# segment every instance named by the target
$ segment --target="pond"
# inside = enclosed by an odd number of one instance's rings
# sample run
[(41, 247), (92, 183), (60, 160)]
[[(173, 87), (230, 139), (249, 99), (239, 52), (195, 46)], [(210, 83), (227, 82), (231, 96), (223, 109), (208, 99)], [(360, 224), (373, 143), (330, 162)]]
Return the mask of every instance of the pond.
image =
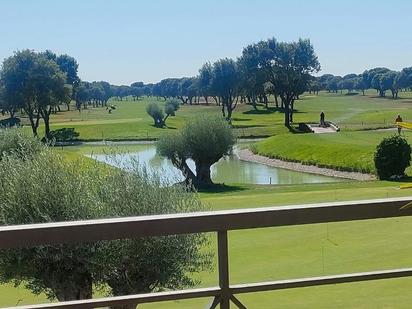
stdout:
[[(236, 147), (233, 154), (229, 157), (223, 158), (218, 162), (212, 166), (211, 171), (213, 182), (220, 183), (257, 184), (293, 184), (316, 183), (335, 182), (342, 181), (342, 179), (306, 173), (287, 170), (252, 162), (248, 162), (240, 160), (236, 153), (238, 148)], [(180, 171), (173, 166), (170, 160), (161, 157), (156, 154), (156, 146), (153, 144), (143, 144), (141, 145), (134, 145), (132, 149), (127, 152), (122, 152), (120, 147), (115, 150), (117, 154), (111, 155), (90, 151), (88, 156), (99, 161), (107, 163), (116, 166), (127, 166), (133, 160), (137, 160), (140, 165), (144, 166), (150, 171), (154, 171), (160, 174), (163, 179), (175, 182), (184, 180)], [(188, 164), (193, 171), (195, 166), (193, 161), (188, 161)]]

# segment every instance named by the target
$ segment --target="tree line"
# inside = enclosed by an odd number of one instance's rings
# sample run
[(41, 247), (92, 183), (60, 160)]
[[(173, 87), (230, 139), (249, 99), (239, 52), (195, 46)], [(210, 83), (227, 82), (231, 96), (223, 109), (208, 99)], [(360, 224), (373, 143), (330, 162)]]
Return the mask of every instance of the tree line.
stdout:
[(79, 111), (91, 107), (106, 107), (110, 97), (120, 101), (129, 96), (136, 101), (143, 96), (155, 96), (169, 101), (174, 100), (173, 107), (169, 103), (168, 109), (163, 112), (160, 107), (150, 106), (150, 112), (157, 126), (163, 126), (165, 118), (177, 111), (176, 100), (183, 104), (199, 104), (201, 100), (207, 104), (213, 101), (221, 110), (222, 115), (230, 124), (233, 112), (239, 103), (249, 103), (257, 110), (259, 102), (268, 108), (270, 96), (274, 98), (275, 107), (284, 113), (284, 125), (290, 128), (293, 121), (294, 103), (305, 91), (317, 94), (322, 90), (335, 92), (346, 90), (350, 93), (356, 90), (365, 94), (366, 89), (375, 89), (380, 97), (384, 97), (390, 91), (392, 98), (397, 99), (400, 90), (412, 88), (412, 67), (404, 68), (399, 72), (380, 67), (367, 70), (361, 74), (348, 74), (342, 77), (329, 74), (314, 76), (321, 68), (313, 46), (308, 39), (300, 39), (294, 42), (279, 42), (274, 38), (247, 45), (237, 59), (223, 58), (203, 65), (195, 77), (167, 78), (155, 83), (146, 84), (142, 82), (135, 82), (130, 85), (113, 85), (105, 81), (97, 81), (93, 82), (81, 81), (78, 75), (78, 63), (73, 57), (66, 55), (57, 55), (50, 51), (36, 52), (29, 50), (18, 51), (12, 56), (4, 60), (0, 73), (0, 110), (3, 114), (8, 113), (12, 119), (17, 111), (21, 110), (27, 115), (34, 135), (36, 136), (40, 120), (44, 121), (46, 138), (50, 138), (50, 114), (61, 110), (61, 106), (67, 106), (68, 111), (73, 101)]
[(365, 70), (362, 74), (348, 74), (344, 76), (337, 76), (330, 74), (325, 74), (318, 77), (313, 77), (312, 81), (310, 82), (307, 90), (316, 94), (322, 90), (334, 93), (345, 90), (349, 93), (355, 91), (360, 91), (364, 96), (367, 89), (375, 89), (377, 93), (380, 97), (385, 97), (389, 90), (393, 99), (397, 99), (399, 91), (412, 89), (412, 67), (408, 67), (404, 68), (400, 71), (395, 71), (382, 67), (378, 67), (369, 70)]

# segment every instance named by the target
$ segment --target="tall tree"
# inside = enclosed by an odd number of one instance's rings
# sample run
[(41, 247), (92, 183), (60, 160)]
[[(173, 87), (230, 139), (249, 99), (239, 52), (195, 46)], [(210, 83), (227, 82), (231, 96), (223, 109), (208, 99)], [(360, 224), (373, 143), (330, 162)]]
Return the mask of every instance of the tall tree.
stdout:
[(389, 71), (384, 74), (380, 75), (380, 88), (381, 88), (383, 92), (390, 90), (392, 94), (392, 99), (397, 99), (399, 90), (399, 86), (398, 81), (399, 72), (391, 71)]
[(312, 45), (308, 39), (301, 39), (296, 42), (279, 42), (273, 38), (259, 43), (258, 42), (260, 55), (259, 60), (259, 65), (265, 69), (271, 82), (274, 86), (283, 103), (284, 109), (284, 125), (289, 128), (293, 114), (293, 108), (294, 100), (306, 89), (311, 79), (311, 73), (320, 71), (320, 65)]
[[(68, 55), (64, 54), (65, 55), (59, 55), (56, 60), (57, 64), (58, 64), (60, 69), (65, 73), (66, 73), (67, 84), (71, 86), (72, 89), (71, 94), (71, 99), (75, 100), (77, 89), (79, 85), (80, 81), (80, 79), (78, 75), (78, 66), (79, 66), (75, 58), (72, 57)], [(70, 110), (70, 101), (66, 102), (67, 106), (67, 109)]]
[[(269, 79), (267, 75), (265, 70), (259, 65), (261, 56), (259, 44), (252, 44), (243, 49), (242, 55), (238, 60), (239, 68), (241, 72), (242, 81), (241, 82), (242, 89), (244, 93), (250, 100), (254, 109), (257, 109), (257, 102), (258, 96), (263, 96), (267, 108), (267, 99), (264, 85)], [(274, 86), (269, 89), (273, 92), (275, 98), (276, 106), (278, 107), (276, 90)]]
[(213, 63), (212, 70), (212, 74), (211, 87), (213, 91), (216, 95), (220, 97), (222, 104), (222, 112), (223, 116), (230, 122), (232, 117), (232, 114), (237, 105), (235, 99), (238, 94), (241, 79), (240, 78), (240, 74), (237, 63), (233, 60), (228, 58), (224, 58), (217, 61)]
[(406, 67), (408, 68), (403, 68), (397, 78), (397, 82), (400, 88), (403, 89), (407, 89), (412, 87), (412, 67)]
[(4, 60), (1, 75), (1, 79), (4, 86), (4, 90), (5, 100), (11, 104), (23, 108), (29, 119), (34, 136), (38, 135), (37, 131), (40, 119), (43, 118), (45, 125), (46, 136), (48, 139), (50, 132), (50, 114), (53, 108), (61, 102), (66, 102), (70, 97), (70, 91), (66, 84), (66, 74), (62, 72), (57, 64), (54, 60), (47, 57), (45, 53), (36, 53), (30, 50), (23, 50)]
[(372, 88), (376, 89), (377, 93), (378, 92), (379, 96), (384, 97), (385, 93), (382, 89), (380, 81), (383, 74), (384, 74), (390, 71), (389, 69), (382, 67), (377, 67), (363, 72), (362, 77), (367, 89)]
[(204, 97), (206, 104), (209, 104), (208, 99), (210, 95), (214, 95), (211, 92), (212, 71), (212, 66), (209, 62), (207, 63), (206, 63), (200, 68), (198, 78), (197, 77), (199, 90), (201, 95)]

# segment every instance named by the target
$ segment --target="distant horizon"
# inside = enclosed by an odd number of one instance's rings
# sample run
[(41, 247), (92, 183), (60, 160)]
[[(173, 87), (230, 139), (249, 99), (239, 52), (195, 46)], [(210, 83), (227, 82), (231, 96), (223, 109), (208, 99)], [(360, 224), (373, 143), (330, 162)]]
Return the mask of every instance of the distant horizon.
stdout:
[(361, 1), (349, 0), (344, 3), (321, 0), (309, 2), (296, 0), (282, 1), (257, 0), (252, 4), (245, 0), (212, 0), (204, 2), (154, 0), (149, 2), (126, 0), (119, 2), (112, 0), (101, 2), (97, 0), (82, 1), (72, 0), (69, 6), (51, 0), (25, 1), (1, 0), (0, 5), (2, 16), (0, 23), (0, 61), (12, 55), (14, 51), (28, 48), (38, 51), (49, 49), (59, 54), (67, 54), (76, 58), (79, 64), (79, 76), (86, 81), (97, 81), (104, 80), (117, 85), (129, 85), (134, 82), (155, 83), (165, 78), (195, 76), (203, 63), (221, 58), (237, 58), (247, 45), (273, 37), (281, 41), (295, 41), (301, 38), (310, 38), (323, 69), (317, 75), (330, 74), (343, 76), (352, 73), (360, 74), (367, 69), (383, 67), (398, 71), (405, 67), (412, 66), (412, 41), (409, 29), (409, 14), (412, 10), (412, 4), (401, 0), (395, 0), (390, 3), (377, 3), (371, 0)]

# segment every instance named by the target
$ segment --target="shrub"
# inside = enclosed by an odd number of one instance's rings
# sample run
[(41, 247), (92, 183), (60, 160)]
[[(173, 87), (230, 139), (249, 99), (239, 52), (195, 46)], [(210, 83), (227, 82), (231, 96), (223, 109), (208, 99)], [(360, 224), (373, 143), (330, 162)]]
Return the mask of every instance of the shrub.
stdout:
[(39, 153), (44, 149), (44, 145), (37, 139), (24, 133), (24, 132), (19, 129), (0, 129), (0, 160), (5, 156), (13, 154), (18, 156), (27, 158)]
[(77, 132), (76, 132), (74, 128), (62, 128), (60, 129), (54, 130), (50, 132), (49, 140), (55, 141), (59, 142), (72, 141), (76, 140), (79, 136), (80, 134)]
[(397, 135), (387, 138), (383, 139), (381, 143), (377, 146), (374, 158), (375, 165), (379, 179), (389, 179), (394, 176), (404, 176), (405, 169), (410, 166), (411, 154), (411, 148), (407, 141), (403, 138)]

